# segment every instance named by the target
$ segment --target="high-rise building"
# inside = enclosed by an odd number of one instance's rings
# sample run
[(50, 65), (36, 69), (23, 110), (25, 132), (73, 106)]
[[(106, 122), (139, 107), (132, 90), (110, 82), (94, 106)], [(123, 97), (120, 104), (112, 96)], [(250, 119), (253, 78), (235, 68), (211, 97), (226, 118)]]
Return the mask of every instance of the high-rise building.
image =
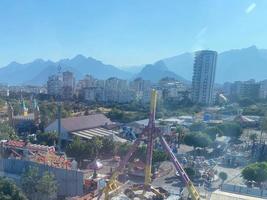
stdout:
[(260, 93), (259, 97), (262, 99), (266, 99), (267, 97), (267, 80), (264, 80), (260, 82)]
[(55, 95), (56, 96), (61, 95), (62, 85), (63, 84), (62, 81), (62, 77), (58, 75), (53, 75), (49, 77), (47, 83), (47, 93), (51, 95)]
[(75, 88), (75, 80), (74, 75), (73, 73), (69, 71), (64, 71), (62, 75), (63, 75), (63, 82), (62, 95), (64, 99), (71, 99), (73, 97)]
[(192, 81), (192, 98), (193, 102), (202, 104), (207, 105), (211, 105), (213, 102), (213, 88), (214, 84), (216, 67), (217, 59), (217, 51), (203, 50), (201, 51), (197, 51), (195, 54), (194, 69)]

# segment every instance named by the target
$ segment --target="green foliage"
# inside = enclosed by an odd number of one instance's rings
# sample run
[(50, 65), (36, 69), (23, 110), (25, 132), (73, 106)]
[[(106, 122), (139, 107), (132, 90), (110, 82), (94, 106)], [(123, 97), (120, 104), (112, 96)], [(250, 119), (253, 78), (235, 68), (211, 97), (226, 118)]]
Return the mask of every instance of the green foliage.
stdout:
[(29, 200), (34, 200), (38, 199), (42, 200), (51, 199), (51, 200), (56, 199), (57, 193), (57, 183), (53, 174), (46, 172), (42, 175), (39, 174), (38, 168), (34, 167), (30, 167), (22, 176), (21, 178), (21, 182), (22, 188)]
[(7, 124), (9, 123), (0, 123), (0, 140), (11, 140), (9, 139), (13, 140), (18, 138), (16, 134), (14, 129)]
[(88, 141), (86, 146), (89, 152), (89, 150), (91, 150), (90, 153), (91, 158), (95, 159), (99, 154), (99, 153), (103, 146), (102, 139), (101, 139), (98, 137), (93, 137), (92, 139)]
[(147, 117), (147, 113), (139, 111), (124, 111), (117, 108), (112, 108), (110, 112), (109, 111), (107, 115), (111, 120), (116, 121), (123, 123), (126, 123), (138, 120), (145, 119)]
[(107, 155), (114, 155), (115, 153), (115, 143), (109, 138), (103, 138), (102, 140), (102, 144), (101, 153)]
[(217, 127), (209, 127), (205, 129), (204, 132), (214, 141), (216, 138), (217, 133), (218, 135), (222, 135), (222, 131)]
[(222, 181), (223, 183), (228, 177), (227, 173), (223, 172), (220, 172), (219, 175), (219, 177)]
[(185, 144), (191, 146), (195, 147), (194, 148), (198, 147), (203, 148), (207, 147), (211, 144), (212, 140), (210, 138), (206, 133), (198, 132), (194, 132), (192, 133), (186, 134), (184, 140)]
[(252, 133), (254, 134), (249, 135), (249, 139), (253, 141), (254, 142), (257, 140), (258, 136), (256, 133)]
[(119, 145), (118, 148), (117, 152), (120, 157), (122, 157), (126, 155), (126, 154), (129, 150), (131, 146), (131, 144), (129, 143), (123, 143)]
[(184, 169), (186, 173), (190, 178), (191, 179), (193, 179), (195, 175), (195, 173), (194, 169), (190, 167), (187, 167)]
[(4, 178), (0, 177), (0, 199), (3, 200), (27, 200), (27, 198), (17, 186), (12, 182), (11, 181)]
[(201, 122), (197, 122), (195, 123), (194, 123), (189, 127), (190, 131), (202, 131), (206, 128), (206, 124), (205, 124)]
[(253, 100), (249, 98), (242, 98), (244, 99), (240, 99), (239, 102), (238, 102), (241, 107), (250, 106), (251, 105), (255, 105), (256, 102)]
[[(98, 156), (100, 152), (105, 151), (107, 151), (103, 145), (103, 138), (95, 137), (94, 136), (91, 140), (83, 141), (78, 137), (75, 137), (72, 143), (69, 144), (66, 149), (66, 154), (70, 157), (74, 157), (75, 159), (78, 163), (84, 159), (89, 159), (93, 160)], [(107, 141), (105, 138), (105, 144), (109, 145), (107, 146), (109, 150), (115, 149), (115, 144), (110, 140), (111, 141)]]
[(234, 138), (238, 138), (242, 135), (243, 131), (242, 127), (237, 123), (233, 122), (228, 122), (224, 123), (218, 126), (218, 127), (221, 131), (224, 136), (228, 136)]
[(75, 159), (78, 163), (84, 159), (88, 158), (90, 156), (90, 152), (87, 147), (86, 142), (82, 141), (81, 140), (79, 137), (75, 137), (72, 143), (71, 143), (67, 146), (66, 151), (67, 156), (72, 157), (76, 158)]
[(162, 150), (154, 149), (153, 152), (152, 163), (162, 162), (168, 160), (168, 155), (163, 151)]
[(43, 133), (38, 133), (36, 136), (38, 145), (39, 144), (51, 146), (55, 145), (58, 139), (58, 135), (57, 132), (41, 132)]
[(30, 167), (26, 172), (24, 172), (21, 178), (21, 185), (24, 192), (30, 200), (32, 200), (36, 199), (37, 195), (37, 190), (36, 186), (38, 182), (39, 176), (38, 168), (34, 167)]
[(250, 181), (254, 181), (258, 183), (261, 183), (267, 180), (267, 162), (261, 162), (259, 163), (254, 163), (249, 165), (245, 168), (242, 171), (242, 176), (245, 180)]
[(48, 172), (45, 172), (41, 178), (38, 182), (37, 186), (36, 187), (38, 194), (39, 199), (41, 200), (45, 200), (50, 199), (48, 200), (53, 200), (57, 198), (57, 183), (56, 183), (54, 175)]

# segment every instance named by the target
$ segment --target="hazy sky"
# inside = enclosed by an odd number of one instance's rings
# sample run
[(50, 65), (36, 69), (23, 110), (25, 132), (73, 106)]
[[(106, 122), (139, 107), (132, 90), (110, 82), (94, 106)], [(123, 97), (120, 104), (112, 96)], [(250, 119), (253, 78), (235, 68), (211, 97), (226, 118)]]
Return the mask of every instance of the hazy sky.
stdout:
[(186, 51), (191, 51), (205, 48), (220, 51), (236, 48), (248, 47), (255, 44), (260, 48), (267, 48), (267, 0), (157, 0), (30, 0), (0, 0), (0, 67), (12, 61), (25, 62), (40, 58), (56, 60), (81, 54), (99, 59), (106, 63), (117, 65), (132, 65), (150, 63), (162, 58), (176, 55)]

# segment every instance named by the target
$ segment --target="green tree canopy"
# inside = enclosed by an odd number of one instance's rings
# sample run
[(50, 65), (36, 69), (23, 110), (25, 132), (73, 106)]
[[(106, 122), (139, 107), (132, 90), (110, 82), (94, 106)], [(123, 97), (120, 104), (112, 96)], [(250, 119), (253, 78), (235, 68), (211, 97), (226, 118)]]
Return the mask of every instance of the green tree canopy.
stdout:
[(216, 139), (216, 135), (222, 135), (222, 131), (217, 127), (209, 127), (205, 129), (204, 132), (214, 141)]
[(39, 181), (38, 179), (38, 183), (36, 187), (39, 199), (42, 200), (53, 200), (57, 198), (57, 183), (53, 174), (48, 172), (45, 172), (41, 178)]
[(191, 146), (195, 147), (194, 148), (198, 147), (203, 148), (207, 147), (211, 144), (212, 140), (210, 138), (206, 133), (198, 132), (191, 132), (193, 133), (186, 134), (184, 140), (185, 144)]
[(16, 134), (14, 129), (11, 127), (10, 127), (8, 123), (4, 122), (5, 123), (0, 123), (0, 140), (8, 140), (12, 139), (10, 140), (16, 139), (18, 138)]
[(72, 157), (76, 158), (75, 159), (78, 163), (82, 161), (82, 160), (90, 157), (91, 151), (91, 150), (87, 148), (86, 143), (87, 142), (81, 141), (82, 140), (78, 137), (75, 137), (72, 143), (71, 143), (67, 146), (66, 151), (67, 156)]
[(194, 131), (194, 132), (198, 131), (202, 131), (206, 128), (206, 124), (205, 124), (202, 122), (198, 122), (194, 123), (189, 127), (190, 131)]
[(115, 153), (115, 145), (114, 141), (110, 138), (103, 138), (102, 141), (102, 146), (100, 151), (102, 154), (109, 155), (114, 155)]
[(51, 199), (51, 200), (56, 199), (57, 193), (57, 183), (53, 174), (46, 172), (42, 175), (39, 172), (38, 168), (36, 167), (31, 167), (26, 171), (24, 172), (21, 178), (21, 182), (22, 188), (29, 200), (34, 200), (38, 199), (42, 200)]
[(223, 172), (220, 172), (219, 175), (219, 177), (222, 181), (223, 183), (228, 177), (227, 173)]
[(254, 181), (258, 183), (261, 183), (267, 180), (267, 162), (261, 162), (259, 163), (254, 163), (249, 165), (245, 168), (242, 171), (242, 176), (245, 180), (250, 181)]
[(228, 137), (238, 138), (242, 135), (243, 131), (242, 127), (237, 123), (233, 122), (228, 122), (224, 123), (218, 126), (219, 130), (220, 129), (224, 136), (230, 136)]
[(190, 167), (187, 167), (184, 169), (187, 175), (188, 175), (192, 180), (195, 175), (196, 174), (194, 169)]
[(36, 135), (37, 141), (37, 143), (44, 145), (52, 146), (55, 145), (58, 139), (58, 135), (57, 132), (53, 131), (54, 132), (43, 132), (39, 133)]
[(17, 186), (12, 182), (11, 181), (4, 178), (0, 177), (0, 199), (3, 200), (27, 200), (27, 198)]

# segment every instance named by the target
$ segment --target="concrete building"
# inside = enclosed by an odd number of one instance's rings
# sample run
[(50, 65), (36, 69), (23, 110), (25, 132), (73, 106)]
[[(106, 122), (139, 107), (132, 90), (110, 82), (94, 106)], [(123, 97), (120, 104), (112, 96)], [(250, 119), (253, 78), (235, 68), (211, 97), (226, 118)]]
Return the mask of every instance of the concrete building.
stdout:
[(62, 77), (58, 75), (53, 75), (49, 77), (47, 83), (47, 93), (51, 95), (57, 96), (62, 94), (62, 85), (63, 87)]
[(208, 50), (203, 50), (201, 51), (197, 51), (195, 54), (194, 69), (192, 81), (192, 100), (196, 103), (198, 103), (206, 105), (211, 105), (212, 103), (213, 91), (215, 76), (216, 67), (217, 59), (217, 52)]
[(75, 90), (75, 80), (74, 75), (73, 73), (69, 71), (66, 71), (62, 73), (63, 79), (62, 93), (62, 97), (65, 99), (69, 99), (73, 98), (73, 97)]
[(237, 81), (231, 84), (229, 98), (234, 101), (239, 99), (246, 98), (253, 99), (257, 99), (263, 97), (267, 91), (265, 91), (265, 84), (267, 85), (266, 83), (262, 82), (258, 83), (253, 79), (246, 81)]
[(259, 97), (262, 99), (266, 99), (267, 97), (267, 80), (262, 80), (264, 81), (260, 81), (259, 85), (260, 83), (260, 88), (259, 91), (260, 89), (259, 94), (260, 92)]
[(132, 96), (130, 95), (129, 90), (128, 84), (127, 80), (124, 80), (113, 77), (111, 77), (105, 81), (105, 85), (104, 92), (105, 98), (104, 98), (106, 102), (112, 102), (125, 103), (131, 101)]
[[(74, 117), (65, 118), (61, 119), (61, 132), (60, 137), (62, 141), (72, 141), (73, 137), (76, 136), (80, 137), (84, 139), (90, 139), (95, 136), (102, 137), (108, 137), (118, 133), (112, 129), (117, 126), (112, 121), (103, 114), (93, 114), (93, 115)], [(45, 131), (57, 131), (58, 129), (58, 120), (56, 120), (50, 124), (46, 129), (45, 127)]]
[(151, 82), (148, 80), (144, 80), (141, 78), (136, 78), (136, 79), (130, 82), (129, 86), (130, 90), (131, 90), (136, 94), (134, 95), (137, 100), (139, 100), (145, 98), (146, 94), (150, 92), (151, 88)]

